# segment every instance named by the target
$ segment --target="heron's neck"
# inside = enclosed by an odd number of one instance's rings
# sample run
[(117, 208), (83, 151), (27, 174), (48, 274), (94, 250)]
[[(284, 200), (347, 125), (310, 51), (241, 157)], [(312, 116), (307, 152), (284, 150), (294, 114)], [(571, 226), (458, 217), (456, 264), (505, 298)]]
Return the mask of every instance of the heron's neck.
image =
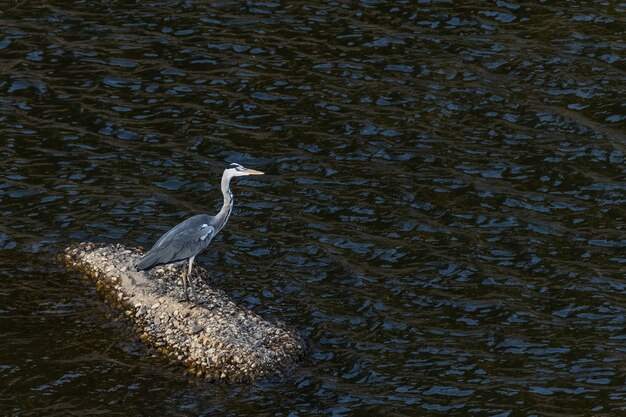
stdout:
[(224, 200), (223, 205), (219, 213), (215, 216), (216, 222), (216, 233), (220, 231), (224, 226), (228, 220), (232, 210), (233, 202), (233, 195), (230, 189), (230, 183), (231, 177), (225, 172), (222, 177), (221, 184), (221, 189), (223, 196)]

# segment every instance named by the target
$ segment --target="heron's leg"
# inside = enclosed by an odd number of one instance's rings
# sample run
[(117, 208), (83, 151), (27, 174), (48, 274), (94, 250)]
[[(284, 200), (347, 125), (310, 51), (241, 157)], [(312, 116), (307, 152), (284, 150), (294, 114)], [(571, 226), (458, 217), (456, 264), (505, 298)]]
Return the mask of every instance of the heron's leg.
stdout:
[(190, 288), (191, 289), (192, 297), (195, 303), (198, 303), (197, 296), (193, 285), (192, 270), (193, 263), (195, 256), (191, 256), (193, 257), (189, 258), (189, 263), (187, 277)]
[(184, 299), (188, 301), (189, 300), (187, 288), (187, 277), (185, 273), (185, 271), (183, 268), (182, 275), (182, 281), (183, 285)]

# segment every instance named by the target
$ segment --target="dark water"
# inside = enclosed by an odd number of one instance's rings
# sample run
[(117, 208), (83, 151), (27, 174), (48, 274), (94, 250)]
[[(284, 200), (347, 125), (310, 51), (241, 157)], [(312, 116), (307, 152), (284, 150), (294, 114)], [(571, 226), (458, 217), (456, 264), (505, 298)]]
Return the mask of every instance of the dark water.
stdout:
[[(20, 416), (117, 415), (401, 416), (432, 415), (520, 416), (618, 416), (626, 410), (625, 144), (625, 4), (615, 1), (363, 2), (189, 2), (3, 2), (0, 13), (0, 415)], [(216, 211), (221, 203), (217, 183), (226, 162), (239, 162), (269, 173), (265, 177), (241, 179), (234, 185), (237, 204), (229, 224), (200, 260), (213, 268), (218, 285), (268, 319), (280, 319), (301, 330), (311, 343), (310, 355), (289, 376), (248, 386), (212, 384), (188, 378), (181, 369), (151, 355), (100, 298), (91, 284), (57, 266), (54, 256), (72, 241), (91, 240), (149, 246), (165, 229), (191, 214)]]

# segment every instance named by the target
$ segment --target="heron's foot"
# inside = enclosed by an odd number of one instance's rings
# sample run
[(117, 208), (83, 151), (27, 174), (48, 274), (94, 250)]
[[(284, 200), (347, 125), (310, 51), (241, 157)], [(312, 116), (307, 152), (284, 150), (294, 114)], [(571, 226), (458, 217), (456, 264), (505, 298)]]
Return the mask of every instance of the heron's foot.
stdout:
[(191, 301), (196, 305), (202, 305), (203, 303), (204, 302), (200, 302), (195, 294), (193, 294), (190, 301)]
[(204, 303), (205, 302), (200, 302), (192, 293), (192, 297), (191, 297), (187, 294), (186, 293), (183, 297), (178, 299), (179, 302), (184, 303), (192, 303), (192, 306), (189, 307), (192, 308), (196, 305), (203, 305)]

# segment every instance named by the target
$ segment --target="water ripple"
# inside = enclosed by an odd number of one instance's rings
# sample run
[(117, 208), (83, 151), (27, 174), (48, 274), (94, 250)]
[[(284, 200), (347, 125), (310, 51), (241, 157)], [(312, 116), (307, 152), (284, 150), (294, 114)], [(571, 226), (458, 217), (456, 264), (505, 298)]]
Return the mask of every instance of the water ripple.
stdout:
[[(623, 214), (624, 192), (623, 76), (621, 6), (615, 3), (575, 2), (565, 8), (551, 4), (502, 1), (472, 6), (423, 0), (419, 5), (382, 1), (297, 3), (216, 1), (139, 3), (130, 8), (107, 2), (15, 5), (0, 11), (0, 157), (0, 253), (0, 314), (4, 344), (0, 351), (0, 392), (12, 401), (0, 405), (6, 415), (130, 414), (205, 415), (306, 415), (441, 415), (617, 415), (624, 411), (623, 371), (625, 307)], [(229, 160), (267, 170), (267, 176), (235, 183), (236, 209), (229, 224), (201, 258), (210, 265), (218, 285), (261, 315), (301, 328), (311, 342), (311, 354), (291, 376), (246, 387), (213, 386), (189, 379), (179, 370), (150, 355), (87, 284), (59, 270), (51, 258), (71, 240), (93, 240), (149, 246), (167, 228), (188, 215), (219, 209), (218, 175)]]

